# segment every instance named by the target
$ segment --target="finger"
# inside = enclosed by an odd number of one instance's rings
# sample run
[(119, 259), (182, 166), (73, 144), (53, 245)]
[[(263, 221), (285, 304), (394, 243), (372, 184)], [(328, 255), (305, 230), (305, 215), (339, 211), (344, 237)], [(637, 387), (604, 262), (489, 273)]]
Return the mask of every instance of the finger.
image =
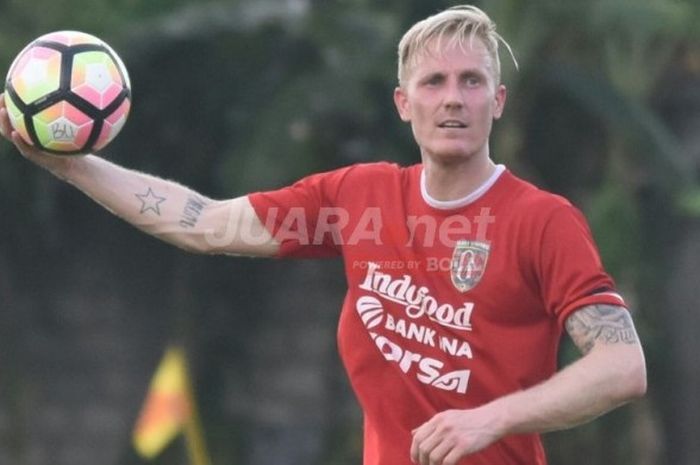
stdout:
[(449, 453), (453, 450), (454, 446), (455, 445), (451, 442), (444, 439), (434, 447), (429, 456), (430, 461), (429, 462), (430, 465), (447, 465), (447, 462), (445, 460)]
[(17, 131), (11, 131), (11, 137), (12, 141), (20, 152), (23, 155), (28, 158), (39, 156), (40, 152), (36, 148), (31, 145), (27, 144)]
[(444, 438), (442, 435), (437, 433), (437, 431), (435, 431), (423, 441), (419, 444), (418, 448), (419, 454), (419, 463), (422, 465), (433, 465), (435, 462), (432, 461), (435, 450), (439, 448), (443, 442)]
[(410, 457), (412, 462), (417, 464), (419, 459), (418, 451), (419, 441), (417, 437), (415, 435), (416, 430), (413, 430), (413, 436), (410, 451)]
[[(432, 451), (442, 442), (443, 437), (433, 425), (424, 425), (428, 426), (414, 436), (412, 446), (412, 460), (421, 465), (429, 465)], [(426, 431), (430, 431), (426, 437), (425, 435)]]
[[(11, 132), (9, 120), (9, 116), (6, 109), (0, 105), (0, 135), (9, 139), (9, 135)], [(2, 100), (0, 97), (0, 103)]]
[(432, 432), (434, 428), (430, 422), (428, 422), (417, 428), (412, 431), (413, 436), (410, 453), (411, 459), (414, 463), (419, 463), (420, 458), (419, 453), (419, 446)]
[(456, 465), (461, 458), (466, 455), (465, 451), (460, 450), (460, 448), (456, 447), (452, 447), (445, 456), (442, 461), (442, 465)]

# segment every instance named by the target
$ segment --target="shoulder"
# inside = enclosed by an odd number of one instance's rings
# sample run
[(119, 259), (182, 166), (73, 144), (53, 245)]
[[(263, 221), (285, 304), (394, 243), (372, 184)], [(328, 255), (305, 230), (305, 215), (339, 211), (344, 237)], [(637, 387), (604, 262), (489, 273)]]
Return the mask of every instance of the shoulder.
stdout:
[(360, 179), (381, 178), (400, 177), (410, 168), (405, 168), (395, 163), (385, 162), (374, 162), (372, 163), (359, 163), (346, 166), (327, 171), (312, 174), (305, 179), (309, 178), (340, 183), (350, 179), (355, 180)]
[(325, 203), (336, 204), (340, 199), (360, 198), (374, 192), (386, 190), (391, 185), (399, 187), (405, 184), (415, 167), (404, 168), (397, 164), (386, 162), (376, 162), (374, 163), (359, 163), (309, 175), (297, 181), (288, 188), (295, 191), (311, 193), (318, 196)]
[(412, 179), (418, 179), (420, 172), (420, 165), (415, 165), (406, 167), (390, 162), (375, 162), (371, 163), (362, 163), (354, 164), (336, 171), (334, 177), (337, 181), (336, 186), (339, 191), (344, 191), (351, 190), (354, 194), (358, 194), (362, 191), (386, 190), (393, 186), (399, 187), (404, 186)]
[(571, 202), (563, 196), (547, 191), (523, 179), (509, 171), (506, 173), (509, 189), (514, 203), (523, 208), (533, 208), (537, 211), (544, 211), (555, 210), (564, 207), (572, 207)]
[(583, 213), (565, 197), (540, 188), (531, 183), (520, 178), (508, 171), (504, 180), (506, 194), (502, 201), (503, 208), (507, 211), (512, 225), (522, 231), (528, 231), (533, 240), (541, 240), (544, 235), (549, 234), (559, 235), (571, 230), (581, 231), (586, 235), (590, 234), (588, 223)]
[(396, 163), (381, 161), (383, 162), (363, 163), (355, 164), (347, 167), (349, 176), (361, 178), (382, 178), (386, 179), (393, 178), (398, 178), (402, 177), (416, 169), (417, 165), (406, 167), (401, 166)]
[(538, 223), (546, 223), (553, 217), (563, 215), (571, 215), (578, 216), (582, 213), (574, 206), (571, 201), (561, 195), (550, 192), (539, 187), (530, 182), (518, 177), (509, 171), (505, 173), (505, 184), (507, 187), (507, 202), (512, 212), (526, 220)]

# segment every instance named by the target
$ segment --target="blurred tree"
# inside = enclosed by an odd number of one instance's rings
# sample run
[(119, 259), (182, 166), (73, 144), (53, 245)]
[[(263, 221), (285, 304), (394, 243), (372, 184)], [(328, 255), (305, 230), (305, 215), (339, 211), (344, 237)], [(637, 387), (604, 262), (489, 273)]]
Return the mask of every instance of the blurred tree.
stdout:
[[(698, 373), (689, 360), (696, 349), (676, 326), (697, 327), (687, 315), (687, 303), (663, 299), (660, 290), (669, 275), (669, 235), (680, 211), (675, 207), (688, 190), (696, 186), (697, 165), (687, 156), (698, 148), (682, 147), (667, 121), (653, 107), (659, 89), (676, 90), (666, 84), (677, 71), (678, 51), (697, 39), (690, 34), (698, 15), (698, 5), (688, 2), (642, 1), (633, 2), (622, 0), (582, 4), (570, 2), (530, 2), (527, 6), (509, 1), (488, 3), (518, 52), (523, 42), (526, 53), (521, 71), (514, 77), (517, 98), (524, 92), (532, 96), (517, 106), (518, 120), (505, 123), (507, 149), (513, 148), (519, 162), (528, 161), (532, 166), (524, 168), (551, 189), (573, 198), (588, 214), (609, 270), (618, 280), (638, 314), (637, 319), (649, 356), (650, 399), (575, 431), (550, 436), (552, 463), (593, 463), (626, 462), (634, 452), (633, 463), (695, 463), (699, 458), (690, 443), (697, 426), (691, 420), (679, 423), (667, 417), (675, 426), (666, 430), (656, 423), (659, 413), (672, 403), (665, 383), (680, 377), (668, 373), (669, 359), (662, 354), (667, 343), (686, 353), (671, 364), (684, 373)], [(684, 384), (697, 391), (698, 386), (695, 375), (683, 375)], [(679, 253), (685, 257), (692, 256), (692, 243), (688, 242)], [(576, 450), (604, 452), (600, 457), (571, 453)], [(543, 26), (533, 35), (531, 24), (539, 20)], [(661, 450), (665, 441), (674, 442), (675, 448)], [(685, 397), (676, 403), (687, 408)]]

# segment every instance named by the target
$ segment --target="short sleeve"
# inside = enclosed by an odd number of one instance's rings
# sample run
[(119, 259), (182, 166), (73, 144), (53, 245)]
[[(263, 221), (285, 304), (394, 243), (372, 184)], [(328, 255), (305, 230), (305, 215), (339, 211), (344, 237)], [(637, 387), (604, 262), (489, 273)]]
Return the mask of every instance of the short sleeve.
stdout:
[(340, 243), (340, 233), (335, 227), (343, 214), (335, 206), (335, 199), (349, 167), (337, 170), (308, 176), (287, 187), (276, 190), (250, 194), (248, 197), (260, 221), (266, 228), (281, 244), (278, 257), (314, 258), (338, 256), (341, 252)]
[(557, 319), (562, 327), (571, 313), (581, 307), (594, 304), (605, 304), (625, 306), (623, 298), (617, 293), (613, 279), (605, 272), (598, 251), (587, 223), (582, 213), (571, 205), (562, 205), (551, 213), (542, 231), (537, 268), (541, 294), (547, 312)]

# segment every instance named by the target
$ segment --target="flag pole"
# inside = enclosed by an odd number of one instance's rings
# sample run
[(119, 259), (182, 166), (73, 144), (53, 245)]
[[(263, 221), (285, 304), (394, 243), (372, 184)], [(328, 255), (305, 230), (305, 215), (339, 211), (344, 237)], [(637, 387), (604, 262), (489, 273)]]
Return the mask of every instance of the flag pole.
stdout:
[(186, 385), (187, 395), (190, 400), (191, 413), (184, 426), (184, 434), (186, 447), (191, 465), (211, 465), (211, 460), (207, 449), (196, 401), (192, 384), (192, 378), (189, 374), (189, 364), (187, 358), (185, 358), (186, 369), (188, 373)]

